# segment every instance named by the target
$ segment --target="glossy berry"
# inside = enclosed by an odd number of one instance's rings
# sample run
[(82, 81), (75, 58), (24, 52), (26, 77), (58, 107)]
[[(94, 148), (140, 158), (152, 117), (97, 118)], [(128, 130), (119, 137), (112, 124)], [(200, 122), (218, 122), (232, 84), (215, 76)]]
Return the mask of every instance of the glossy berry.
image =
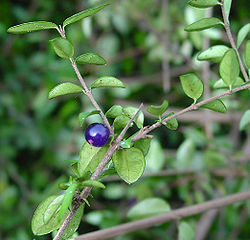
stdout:
[(86, 130), (85, 133), (85, 137), (87, 142), (91, 145), (97, 147), (101, 147), (107, 144), (109, 140), (110, 134), (109, 130), (108, 129), (104, 124), (98, 123), (94, 123), (90, 125), (89, 125)]

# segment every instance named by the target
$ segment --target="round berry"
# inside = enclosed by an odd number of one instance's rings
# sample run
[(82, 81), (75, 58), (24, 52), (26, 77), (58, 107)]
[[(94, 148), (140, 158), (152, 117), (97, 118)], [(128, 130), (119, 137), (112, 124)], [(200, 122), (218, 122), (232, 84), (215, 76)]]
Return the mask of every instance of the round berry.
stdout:
[(93, 123), (88, 126), (85, 132), (85, 137), (87, 142), (91, 145), (97, 147), (101, 147), (107, 144), (109, 140), (110, 134), (109, 130), (104, 124), (98, 123)]

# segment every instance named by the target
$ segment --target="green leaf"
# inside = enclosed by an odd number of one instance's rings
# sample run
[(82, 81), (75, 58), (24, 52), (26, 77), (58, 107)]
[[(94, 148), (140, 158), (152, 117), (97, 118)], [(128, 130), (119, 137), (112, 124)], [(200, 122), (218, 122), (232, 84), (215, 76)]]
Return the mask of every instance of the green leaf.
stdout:
[(26, 33), (43, 30), (50, 29), (57, 29), (57, 25), (55, 23), (43, 21), (37, 21), (35, 22), (29, 22), (18, 25), (11, 27), (7, 30), (7, 32), (17, 34), (21, 34)]
[(82, 204), (76, 212), (73, 217), (63, 234), (62, 237), (62, 239), (68, 239), (72, 237), (72, 236), (78, 228), (79, 226), (83, 215), (85, 204)]
[[(121, 116), (116, 117), (113, 123), (114, 128), (117, 130), (117, 129), (121, 129), (125, 127), (128, 123), (130, 120), (130, 118), (124, 115), (119, 115)], [(132, 123), (130, 127), (134, 126), (133, 125), (133, 123)]]
[(214, 100), (203, 105), (200, 107), (203, 108), (210, 109), (211, 110), (222, 113), (226, 113), (227, 111), (227, 109), (223, 102), (219, 99), (215, 99), (217, 100)]
[(129, 210), (127, 214), (127, 217), (131, 219), (136, 220), (144, 218), (153, 216), (157, 216), (157, 215), (169, 212), (171, 209), (168, 203), (162, 199), (158, 198), (148, 198), (138, 203)]
[(224, 0), (224, 4), (225, 14), (228, 22), (229, 22), (229, 18), (231, 6), (232, 0)]
[(64, 27), (70, 24), (81, 20), (85, 18), (95, 14), (110, 4), (104, 4), (102, 5), (101, 5), (97, 7), (89, 9), (83, 11), (73, 15), (70, 17), (64, 20), (63, 24), (63, 28)]
[(80, 126), (82, 126), (86, 118), (92, 115), (98, 114), (101, 112), (98, 110), (92, 110), (94, 111), (84, 112), (80, 113), (78, 117), (79, 118), (79, 122)]
[(240, 70), (238, 59), (235, 50), (231, 49), (229, 49), (224, 55), (220, 64), (219, 69), (220, 75), (223, 80), (227, 86), (231, 89), (233, 85), (236, 81), (238, 76), (239, 76)]
[[(122, 112), (123, 110), (124, 115), (130, 118), (130, 119), (135, 115), (138, 110), (138, 108), (130, 106), (125, 106), (127, 107), (123, 107)], [(136, 124), (138, 128), (143, 128), (144, 119), (144, 115), (142, 111), (141, 110), (135, 118), (134, 121)]]
[(196, 74), (190, 73), (189, 74), (181, 75), (180, 78), (181, 84), (184, 91), (186, 95), (194, 100), (194, 103), (201, 97), (204, 89), (204, 87), (203, 83)]
[(61, 206), (62, 200), (63, 202), (64, 195), (60, 195), (56, 197), (48, 206), (48, 207), (44, 213), (43, 220), (44, 224), (46, 224), (51, 220), (53, 216), (58, 210)]
[(249, 39), (246, 43), (245, 47), (244, 56), (245, 63), (249, 70), (250, 68), (250, 41)]
[(67, 211), (71, 203), (77, 187), (78, 186), (77, 183), (73, 182), (67, 189), (64, 194), (64, 196), (61, 207), (58, 214), (58, 221), (59, 223)]
[[(176, 118), (173, 118), (169, 120), (165, 123), (165, 126), (171, 130), (176, 130), (178, 127), (178, 122)], [(172, 112), (168, 114), (162, 119), (164, 119), (170, 116), (174, 115), (174, 112)]]
[(80, 86), (69, 82), (65, 82), (65, 83), (60, 84), (56, 86), (50, 91), (48, 95), (48, 99), (52, 99), (56, 97), (71, 94), (84, 93), (84, 91)]
[(249, 23), (245, 25), (239, 30), (237, 37), (237, 48), (239, 48), (242, 43), (250, 31), (250, 23)]
[(144, 155), (145, 156), (146, 156), (149, 150), (151, 141), (152, 141), (152, 138), (143, 138), (145, 139), (140, 139), (134, 142), (134, 147), (140, 149)]
[(217, 63), (219, 63), (227, 50), (230, 49), (227, 46), (223, 45), (215, 45), (217, 46), (213, 46), (201, 52), (197, 57), (198, 60), (203, 61), (211, 61)]
[(73, 164), (72, 165), (71, 163), (70, 168), (73, 173), (74, 174), (78, 177), (81, 177), (78, 171), (78, 162)]
[(61, 37), (58, 37), (51, 40), (50, 41), (55, 52), (59, 57), (66, 59), (72, 58), (74, 54), (74, 48), (70, 41), (66, 39)]
[(118, 116), (122, 115), (123, 111), (122, 110), (123, 107), (120, 105), (114, 105), (105, 113), (107, 114), (105, 114), (107, 118), (116, 118)]
[(169, 104), (167, 100), (164, 100), (160, 106), (156, 106), (150, 105), (152, 106), (147, 107), (146, 111), (153, 115), (160, 117), (168, 108)]
[(107, 77), (108, 76), (104, 77), (101, 77), (95, 80), (91, 85), (91, 89), (95, 88), (106, 87), (111, 87), (124, 88), (126, 87), (125, 84), (116, 78), (112, 77)]
[(187, 222), (181, 221), (180, 225), (179, 223), (179, 227), (178, 229), (179, 233), (178, 240), (194, 240), (195, 238), (195, 232), (194, 230)]
[(191, 0), (187, 3), (190, 5), (194, 7), (201, 8), (205, 8), (214, 6), (219, 5), (219, 1), (217, 0)]
[(114, 166), (119, 176), (125, 181), (130, 184), (138, 180), (139, 177), (143, 174), (145, 167), (145, 159), (143, 154), (142, 151), (136, 148), (133, 147), (128, 149), (123, 149), (116, 151), (112, 157), (112, 160), (114, 164)]
[(187, 26), (184, 30), (189, 32), (196, 31), (200, 31), (214, 27), (221, 25), (225, 26), (224, 25), (224, 24), (221, 20), (217, 18), (212, 17), (210, 18), (203, 18)]
[(105, 65), (107, 63), (105, 59), (99, 55), (95, 53), (86, 53), (81, 55), (76, 58), (76, 62), (80, 64), (84, 64), (99, 65)]
[(100, 162), (103, 158), (107, 151), (109, 147), (110, 146), (106, 145), (103, 147), (96, 147), (92, 146), (86, 142), (87, 143), (84, 143), (80, 151), (80, 158), (78, 164), (78, 169), (80, 176), (82, 176), (86, 173), (89, 172), (93, 173)]
[(54, 195), (49, 197), (48, 198), (41, 202), (35, 211), (33, 215), (31, 225), (32, 231), (34, 235), (42, 235), (47, 234), (55, 230), (59, 229), (64, 220), (64, 217), (59, 223), (58, 220), (58, 214), (54, 214), (50, 220), (45, 225), (44, 220), (44, 214), (47, 210), (49, 206), (52, 202), (54, 200), (58, 197), (58, 195)]
[[(220, 79), (216, 81), (213, 86), (214, 89), (226, 88), (228, 87), (222, 79)], [(236, 82), (233, 83), (233, 88), (238, 87), (244, 84), (244, 82), (242, 78), (238, 77), (237, 76)]]
[(93, 180), (85, 180), (87, 181), (83, 181), (81, 184), (81, 186), (94, 187), (96, 187), (104, 189), (106, 188), (104, 184), (99, 181)]
[(250, 110), (247, 110), (243, 115), (240, 121), (239, 128), (242, 132), (242, 130), (247, 130), (250, 126)]

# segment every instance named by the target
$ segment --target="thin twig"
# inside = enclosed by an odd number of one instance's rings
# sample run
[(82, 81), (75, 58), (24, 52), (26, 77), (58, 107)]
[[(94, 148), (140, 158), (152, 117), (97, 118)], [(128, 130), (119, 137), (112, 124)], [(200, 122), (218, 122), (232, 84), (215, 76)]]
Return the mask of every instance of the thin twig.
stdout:
[(243, 75), (246, 82), (250, 81), (249, 80), (248, 76), (246, 72), (242, 61), (238, 50), (237, 48), (231, 32), (229, 23), (226, 16), (224, 5), (224, 0), (222, 0), (221, 3), (221, 7), (223, 19), (225, 26), (226, 33), (230, 42), (230, 43), (232, 47), (236, 52), (239, 62), (241, 71)]
[(168, 213), (163, 214), (153, 217), (146, 218), (142, 220), (134, 221), (109, 228), (81, 235), (72, 240), (98, 240), (103, 239), (101, 240), (112, 238), (118, 236), (141, 229), (145, 229), (153, 226), (159, 224), (174, 220), (178, 220), (186, 217), (191, 216), (213, 209), (221, 208), (234, 203), (244, 201), (250, 199), (250, 191), (238, 193), (208, 201), (204, 203), (194, 205), (174, 210)]

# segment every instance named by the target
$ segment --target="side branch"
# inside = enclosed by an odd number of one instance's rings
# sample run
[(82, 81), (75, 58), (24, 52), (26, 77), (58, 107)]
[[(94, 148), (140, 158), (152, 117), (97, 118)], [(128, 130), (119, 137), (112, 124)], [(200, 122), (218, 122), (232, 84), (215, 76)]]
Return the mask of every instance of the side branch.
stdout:
[(82, 235), (75, 238), (72, 240), (93, 240), (108, 239), (141, 229), (145, 229), (153, 226), (159, 224), (174, 220), (178, 220), (186, 217), (191, 216), (213, 209), (221, 208), (234, 203), (244, 201), (250, 199), (250, 191), (234, 194), (205, 202), (205, 203), (198, 204), (174, 210), (168, 213), (163, 214), (153, 217), (146, 218), (142, 220), (133, 221), (128, 223), (123, 224), (113, 227), (102, 230), (97, 231)]

